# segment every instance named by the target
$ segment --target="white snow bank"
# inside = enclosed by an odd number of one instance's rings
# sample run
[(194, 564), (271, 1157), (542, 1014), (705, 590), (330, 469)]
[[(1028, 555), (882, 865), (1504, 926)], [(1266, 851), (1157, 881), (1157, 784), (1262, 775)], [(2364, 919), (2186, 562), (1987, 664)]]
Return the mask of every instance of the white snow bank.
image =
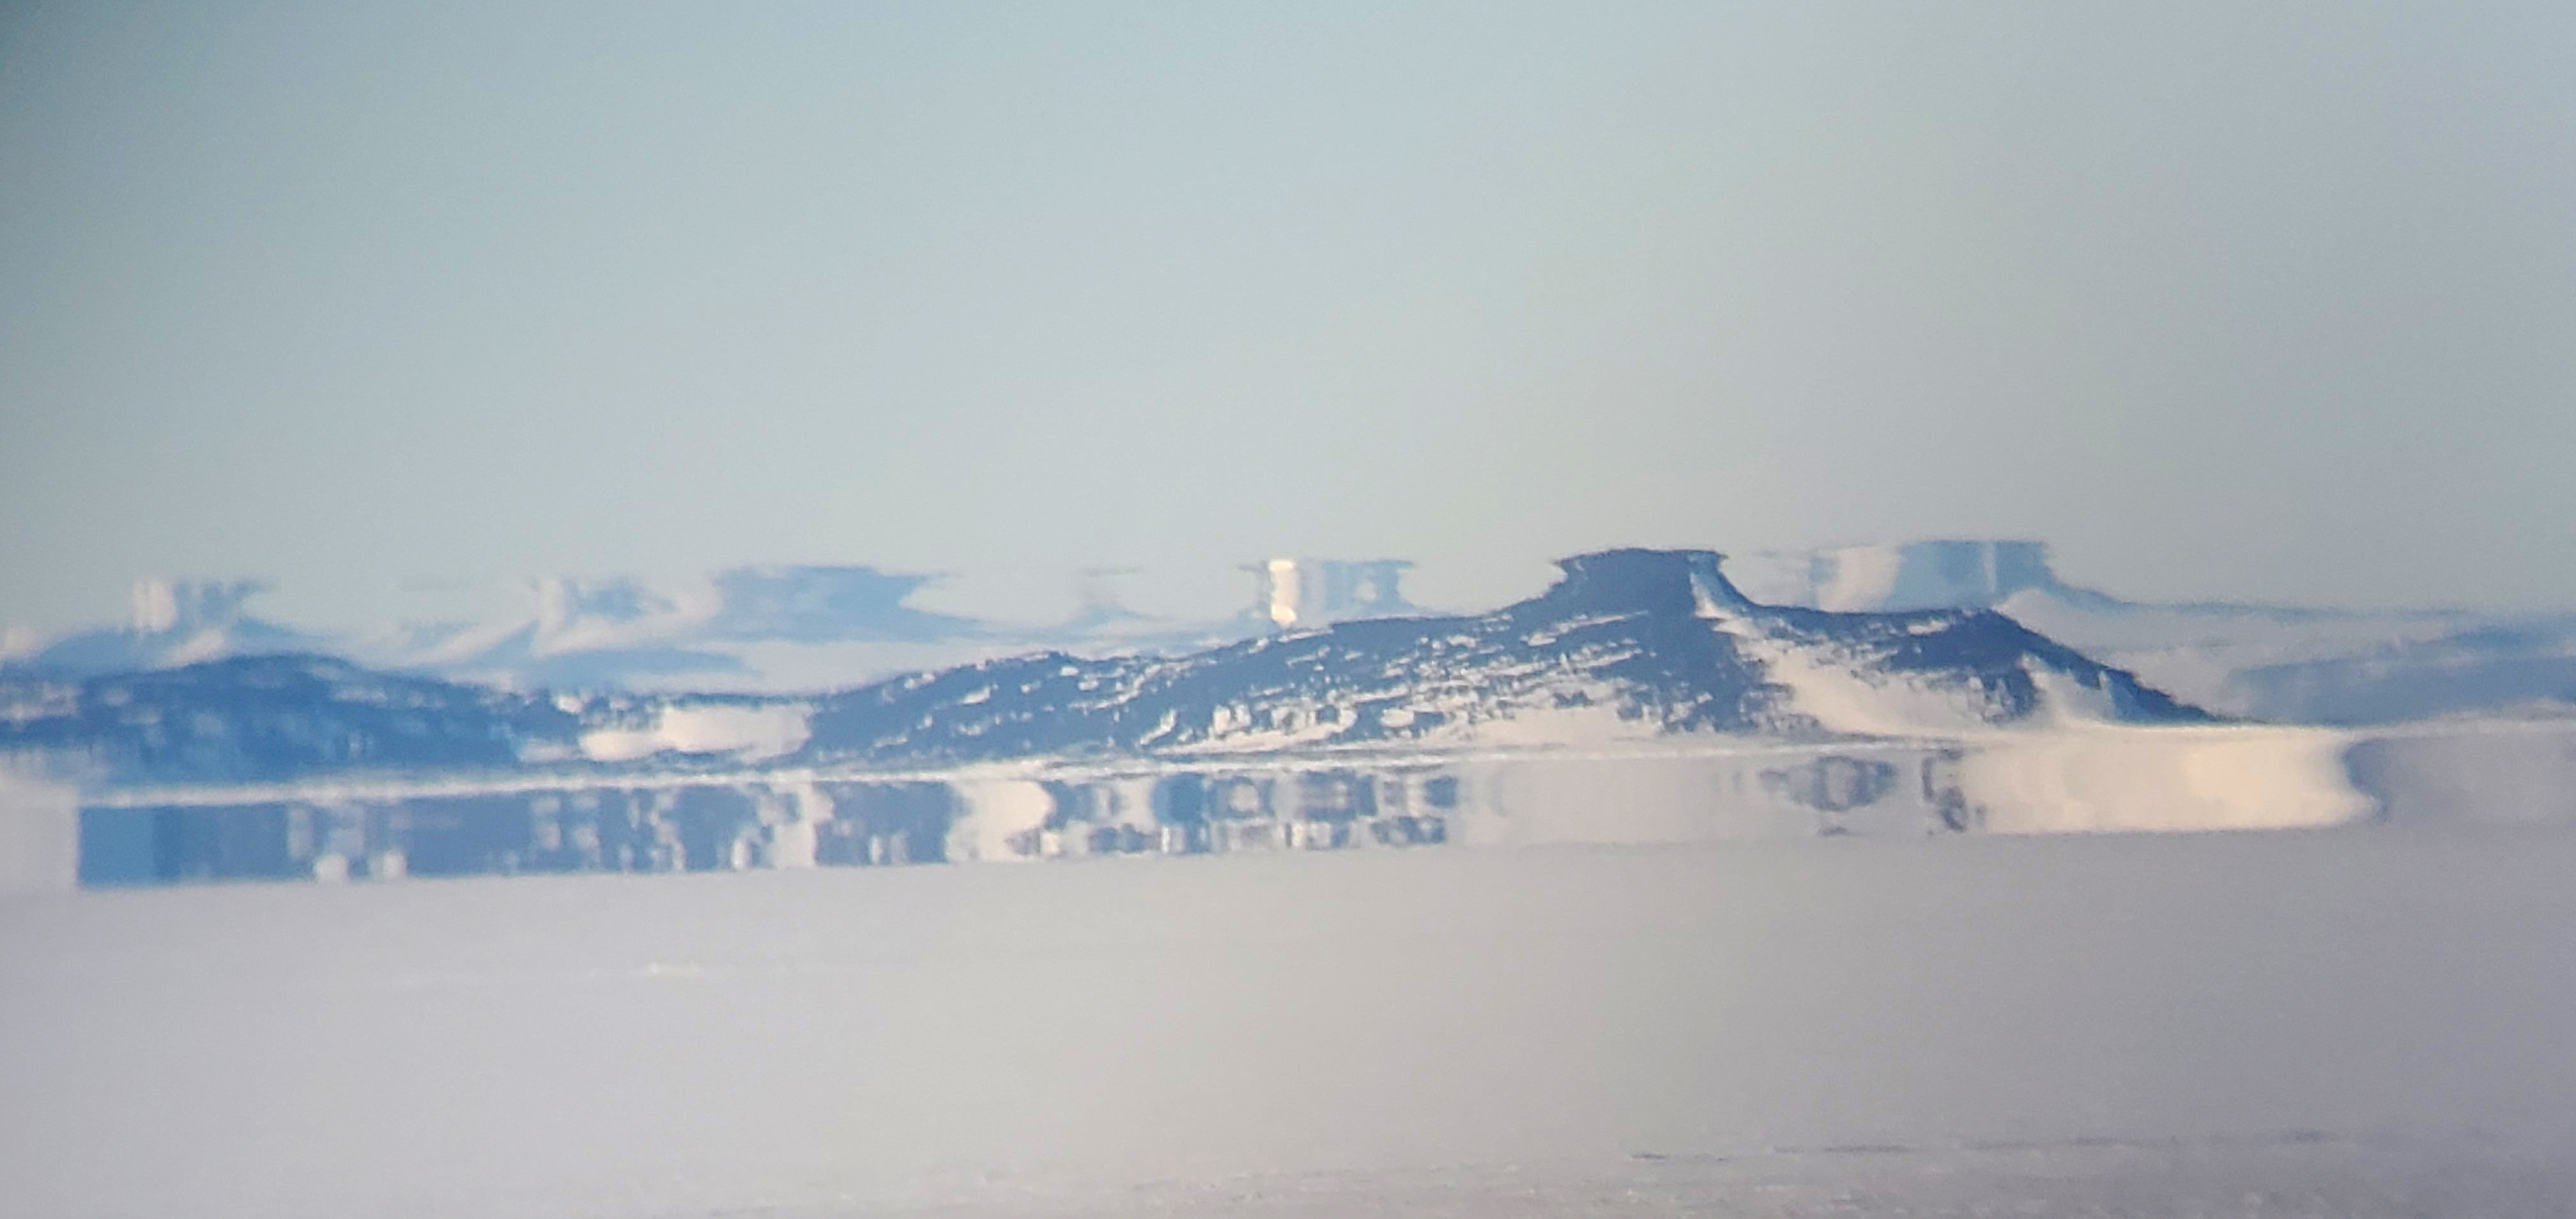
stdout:
[(1892, 737), (1938, 736), (1982, 732), (1988, 728), (1980, 692), (1962, 687), (1944, 687), (1891, 671), (1866, 672), (1855, 662), (1816, 645), (1774, 637), (1734, 622), (1725, 625), (1737, 637), (1739, 650), (1762, 665), (1769, 680), (1790, 690), (1792, 708), (1813, 717), (1828, 731)]
[[(2326, 827), (2371, 817), (2381, 804), (2349, 776), (2344, 759), (2355, 738), (2337, 731), (2260, 726), (2150, 727), (2092, 725), (2045, 730), (1989, 731), (1953, 739), (1645, 755), (1564, 753), (1496, 756), (1467, 763), (1456, 837), (1469, 844), (1706, 842), (1842, 834), (1919, 837), (1967, 827), (2008, 834), (2218, 831)], [(1818, 766), (1883, 768), (1878, 789), (1848, 804), (1820, 808), (1807, 793)]]
[(2342, 763), (2351, 735), (2324, 729), (2242, 726), (2196, 727), (2094, 727), (2025, 734), (1992, 734), (1968, 750), (1959, 762), (1959, 783), (1988, 831), (2008, 833), (2286, 829), (2337, 825), (2370, 816), (2377, 802), (2353, 785)]
[[(1824, 749), (1792, 747), (1664, 754), (1540, 754), (1483, 758), (1461, 767), (1463, 799), (1454, 814), (1453, 838), (1467, 845), (1605, 844), (1635, 845), (1815, 837), (1836, 834), (1918, 837), (1941, 832), (1940, 810), (1919, 780), (1926, 764), (1939, 762), (1939, 749), (1911, 745), (1853, 744)], [(1817, 783), (1811, 772), (1820, 765), (1884, 770), (1884, 789), (1842, 807), (1822, 807), (1799, 794)]]
[(650, 727), (599, 729), (581, 735), (582, 754), (595, 761), (627, 761), (666, 751), (690, 753), (730, 753), (745, 761), (782, 756), (802, 746), (809, 734), (809, 710), (800, 704), (750, 707), (717, 705), (678, 705), (662, 709)]
[(950, 826), (945, 847), (950, 861), (1005, 861), (1026, 858), (1011, 848), (1014, 837), (1041, 829), (1054, 807), (1054, 800), (1041, 782), (997, 771), (985, 776), (961, 780), (955, 784), (962, 813)]

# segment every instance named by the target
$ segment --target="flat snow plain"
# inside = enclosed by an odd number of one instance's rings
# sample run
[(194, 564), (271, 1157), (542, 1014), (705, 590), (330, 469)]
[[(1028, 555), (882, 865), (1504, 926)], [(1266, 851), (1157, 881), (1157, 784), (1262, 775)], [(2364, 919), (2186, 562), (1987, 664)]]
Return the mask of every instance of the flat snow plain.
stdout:
[(2576, 1202), (2576, 830), (2388, 823), (2326, 831), (1470, 849), (709, 875), (196, 888), (0, 900), (0, 1212), (28, 1216), (590, 1217), (940, 1215), (2558, 1216)]

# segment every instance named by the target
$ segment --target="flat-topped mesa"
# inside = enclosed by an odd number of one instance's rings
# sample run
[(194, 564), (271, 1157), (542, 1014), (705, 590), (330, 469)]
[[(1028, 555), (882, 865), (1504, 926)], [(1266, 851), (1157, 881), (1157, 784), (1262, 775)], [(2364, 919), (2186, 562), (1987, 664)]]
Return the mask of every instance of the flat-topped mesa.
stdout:
[(1635, 613), (1708, 616), (1717, 612), (1748, 609), (1753, 605), (1719, 570), (1725, 556), (1711, 550), (1622, 548), (1576, 555), (1557, 561), (1564, 576), (1538, 600), (1555, 610), (1574, 613)]

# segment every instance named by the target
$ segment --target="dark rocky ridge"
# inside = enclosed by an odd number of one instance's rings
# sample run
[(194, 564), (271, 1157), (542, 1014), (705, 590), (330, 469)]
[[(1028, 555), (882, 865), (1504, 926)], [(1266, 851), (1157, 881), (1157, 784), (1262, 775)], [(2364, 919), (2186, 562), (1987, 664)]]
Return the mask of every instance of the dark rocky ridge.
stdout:
[(1741, 647), (1735, 623), (1799, 646), (1848, 652), (1862, 667), (1925, 677), (1955, 688), (1996, 724), (2021, 720), (2041, 709), (2032, 666), (2058, 671), (2087, 689), (2106, 690), (2122, 718), (2144, 722), (2197, 722), (2210, 717), (1985, 609), (1850, 615), (1755, 605), (1724, 579), (1714, 552), (1622, 549), (1569, 558), (1557, 583), (1540, 596), (1479, 616), (1354, 621), (1307, 633), (1259, 639), (1183, 658), (1080, 659), (1054, 654), (1010, 659), (889, 682), (827, 699), (817, 708), (808, 757), (958, 763), (1031, 754), (1135, 752), (1265, 745), (1288, 733), (1305, 746), (1342, 746), (1456, 737), (1485, 722), (1577, 706), (1605, 705), (1649, 731), (1816, 736), (1822, 731)]
[(0, 749), (54, 756), (99, 771), (111, 781), (161, 783), (283, 780), (350, 770), (490, 770), (517, 766), (530, 746), (551, 741), (568, 748), (581, 728), (579, 719), (540, 696), (371, 671), (339, 659), (309, 654), (229, 658), (176, 668), (67, 681), (30, 677), (0, 680)]

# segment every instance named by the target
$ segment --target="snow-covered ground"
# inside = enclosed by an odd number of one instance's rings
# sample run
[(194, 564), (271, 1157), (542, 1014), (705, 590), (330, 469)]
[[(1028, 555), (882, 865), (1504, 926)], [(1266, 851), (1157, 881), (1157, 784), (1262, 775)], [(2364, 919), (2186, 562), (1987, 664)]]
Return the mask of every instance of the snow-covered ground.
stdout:
[(2542, 1216), (2576, 1205), (2576, 1056), (2565, 1051), (2576, 973), (2576, 831), (2422, 821), (2273, 834), (2003, 836), (1110, 860), (1046, 868), (958, 867), (156, 890), (0, 900), (0, 1212), (47, 1216), (635, 1216), (927, 1214), (1470, 1214)]

